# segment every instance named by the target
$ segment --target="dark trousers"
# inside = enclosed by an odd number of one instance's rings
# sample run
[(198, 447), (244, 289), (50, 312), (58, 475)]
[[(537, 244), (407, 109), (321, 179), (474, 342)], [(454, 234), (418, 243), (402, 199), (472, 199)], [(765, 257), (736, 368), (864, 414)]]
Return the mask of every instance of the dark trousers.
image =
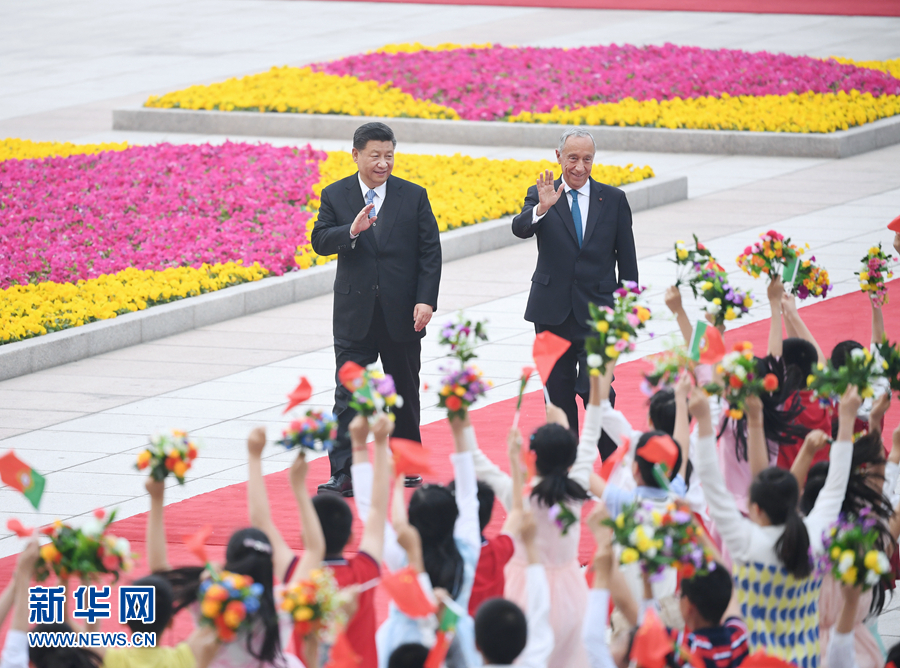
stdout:
[[(579, 432), (579, 422), (576, 395), (581, 397), (585, 409), (589, 402), (589, 370), (587, 366), (587, 354), (585, 348), (585, 340), (590, 334), (590, 330), (576, 320), (574, 313), (570, 312), (566, 320), (560, 325), (549, 325), (535, 324), (536, 333), (543, 331), (549, 331), (571, 342), (571, 346), (558, 360), (551, 373), (546, 386), (551, 402), (563, 410), (566, 414), (571, 428), (577, 436)], [(603, 431), (597, 445), (601, 456), (604, 460), (616, 450), (616, 445)], [(615, 406), (615, 390), (610, 388), (610, 403)]]
[(419, 426), (420, 418), (419, 375), (421, 364), (421, 343), (419, 339), (409, 342), (396, 342), (391, 340), (385, 321), (380, 301), (376, 301), (372, 322), (365, 338), (359, 341), (334, 338), (336, 365), (335, 413), (338, 418), (338, 438), (329, 456), (332, 475), (343, 473), (349, 475), (352, 462), (352, 454), (348, 431), (348, 427), (357, 412), (348, 406), (352, 394), (337, 380), (337, 374), (347, 361), (352, 361), (364, 367), (375, 363), (380, 356), (384, 372), (392, 376), (398, 393), (403, 399), (403, 408), (395, 409), (396, 419), (393, 436), (421, 442)]

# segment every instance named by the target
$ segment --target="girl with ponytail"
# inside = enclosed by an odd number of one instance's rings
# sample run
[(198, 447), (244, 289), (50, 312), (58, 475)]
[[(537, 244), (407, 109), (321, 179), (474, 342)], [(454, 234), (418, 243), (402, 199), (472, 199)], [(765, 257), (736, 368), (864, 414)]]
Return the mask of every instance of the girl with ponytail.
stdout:
[[(590, 394), (580, 441), (570, 429), (563, 410), (551, 405), (547, 406), (548, 423), (535, 431), (526, 447), (534, 458), (533, 488), (525, 501), (529, 504), (537, 524), (536, 543), (545, 567), (550, 588), (550, 622), (554, 632), (555, 644), (547, 664), (548, 668), (586, 668), (589, 664), (581, 639), (581, 624), (587, 608), (588, 589), (577, 558), (580, 535), (580, 520), (583, 503), (587, 496), (594, 464), (599, 454), (598, 445), (602, 425), (601, 386), (608, 391), (614, 369), (611, 362), (605, 376), (590, 376)], [(472, 426), (467, 420), (453, 426), (456, 438), (472, 450), (477, 476), (494, 490), (496, 497), (508, 512), (515, 508), (517, 498), (521, 499), (520, 487), (479, 449)], [(515, 551), (505, 570), (505, 597), (527, 610), (527, 557), (524, 545), (514, 536)], [(509, 439), (511, 466), (520, 467), (518, 451), (522, 439), (517, 430), (511, 430)], [(576, 520), (564, 530), (559, 525), (559, 511), (571, 513)]]
[(798, 512), (799, 485), (791, 472), (767, 467), (755, 477), (749, 491), (748, 518), (744, 517), (725, 485), (717, 460), (716, 441), (706, 398), (701, 390), (695, 388), (691, 396), (690, 411), (698, 421), (698, 440), (695, 466), (703, 485), (711, 516), (732, 558), (735, 583), (742, 614), (748, 626), (751, 651), (761, 650), (795, 665), (818, 668), (821, 661), (818, 601), (823, 576), (814, 574), (811, 560), (823, 552), (822, 533), (837, 519), (848, 483), (853, 453), (852, 435), (856, 412), (861, 402), (857, 389), (851, 386), (841, 399), (839, 434), (831, 448), (829, 471), (820, 495), (810, 513), (804, 519)]

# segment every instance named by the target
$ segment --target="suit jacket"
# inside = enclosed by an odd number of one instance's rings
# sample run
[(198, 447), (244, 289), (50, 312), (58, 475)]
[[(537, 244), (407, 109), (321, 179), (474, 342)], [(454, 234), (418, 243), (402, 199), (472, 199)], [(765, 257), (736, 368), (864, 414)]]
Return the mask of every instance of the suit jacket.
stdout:
[[(624, 192), (617, 188), (590, 180), (590, 203), (583, 242), (579, 249), (568, 197), (565, 193), (538, 223), (533, 223), (533, 209), (539, 202), (536, 186), (529, 187), (522, 212), (512, 222), (513, 233), (520, 238), (537, 237), (539, 254), (525, 314), (525, 320), (543, 325), (561, 325), (572, 311), (578, 322), (585, 326), (589, 318), (588, 303), (613, 306), (613, 291), (625, 280), (638, 282), (638, 270), (632, 228), (632, 214)], [(556, 179), (554, 187), (559, 188), (562, 179)]]
[(338, 255), (337, 273), (334, 285), (333, 329), (335, 337), (355, 341), (364, 339), (370, 327), (377, 295), (379, 295), (391, 340), (407, 343), (423, 337), (426, 331), (415, 332), (413, 314), (416, 303), (430, 304), (436, 310), (442, 263), (439, 232), (425, 189), (415, 184), (393, 176), (389, 177), (384, 201), (377, 218), (378, 242), (375, 227), (364, 231), (354, 241), (350, 237), (350, 225), (365, 205), (357, 173), (330, 185), (323, 190), (318, 217), (311, 235), (312, 248), (320, 255)]

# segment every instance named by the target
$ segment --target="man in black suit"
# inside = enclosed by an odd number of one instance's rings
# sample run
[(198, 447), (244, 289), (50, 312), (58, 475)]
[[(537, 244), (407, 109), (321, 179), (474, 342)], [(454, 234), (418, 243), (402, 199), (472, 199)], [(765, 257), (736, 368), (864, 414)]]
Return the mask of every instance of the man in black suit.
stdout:
[[(320, 255), (338, 255), (334, 294), (333, 329), (337, 372), (349, 360), (365, 366), (375, 363), (380, 356), (385, 373), (391, 375), (404, 404), (396, 413), (394, 436), (420, 442), (419, 382), (421, 339), (437, 305), (442, 263), (439, 231), (424, 188), (391, 175), (396, 144), (392, 130), (383, 123), (364, 124), (354, 132), (352, 155), (360, 171), (323, 189), (318, 217), (311, 235), (312, 248)], [(348, 406), (351, 395), (338, 380), (335, 395), (335, 412), (339, 420), (338, 441), (330, 454), (331, 478), (318, 489), (353, 496), (350, 470), (352, 455), (347, 429), (356, 412)], [(421, 477), (406, 480), (410, 486), (421, 483)]]
[[(578, 414), (575, 395), (581, 396), (585, 407), (588, 403), (589, 383), (584, 341), (590, 335), (588, 303), (613, 306), (613, 293), (623, 280), (638, 281), (638, 270), (632, 228), (632, 214), (624, 192), (614, 187), (599, 183), (590, 177), (596, 148), (593, 137), (586, 130), (570, 129), (561, 136), (556, 156), (562, 170), (562, 178), (554, 180), (550, 169), (539, 176), (535, 186), (529, 188), (522, 212), (513, 219), (512, 232), (520, 238), (537, 237), (539, 255), (524, 319), (534, 323), (536, 332), (548, 330), (572, 342), (572, 346), (558, 361), (546, 383), (550, 400), (565, 411), (572, 429), (578, 434)], [(601, 455), (606, 458), (616, 446), (604, 433), (598, 444)], [(616, 394), (611, 390), (610, 400), (614, 403)]]

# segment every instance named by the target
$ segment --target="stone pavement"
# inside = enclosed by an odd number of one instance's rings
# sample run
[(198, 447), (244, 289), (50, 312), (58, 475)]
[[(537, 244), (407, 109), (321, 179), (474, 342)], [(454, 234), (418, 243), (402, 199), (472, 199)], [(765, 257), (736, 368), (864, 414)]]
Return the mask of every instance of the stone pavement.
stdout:
[[(900, 58), (900, 19), (660, 12), (599, 11), (244, 0), (148, 1), (136, 6), (108, 1), (17, 3), (0, 0), (0, 136), (77, 141), (183, 142), (224, 141), (224, 137), (111, 132), (110, 110), (177, 87), (258, 71), (275, 64), (302, 64), (405, 41), (574, 46), (601, 43), (672, 43), (870, 58)], [(187, 484), (166, 494), (169, 503), (245, 479), (243, 440), (251, 426), (266, 424), (272, 436), (282, 428), (284, 397), (303, 373), (315, 385), (314, 405), (329, 408), (334, 384), (330, 331), (331, 298), (327, 296), (219, 324), (0, 383), (0, 452), (12, 447), (49, 479), (41, 513), (34, 513), (23, 497), (0, 488), (0, 556), (18, 552), (21, 544), (5, 531), (6, 518), (16, 516), (28, 524), (82, 516), (99, 506), (118, 507), (125, 517), (146, 510), (140, 474), (132, 468), (135, 456), (151, 431), (176, 427), (189, 429), (206, 443)], [(900, 212), (900, 146), (839, 161), (781, 158), (599, 152), (599, 162), (649, 164), (662, 176), (685, 174), (689, 177), (690, 200), (634, 216), (641, 271), (655, 313), (665, 313), (660, 294), (675, 276), (667, 257), (674, 241), (696, 232), (728, 268), (745, 244), (769, 226), (809, 243), (836, 283), (835, 295), (853, 291), (858, 260), (872, 242), (891, 243), (884, 224)], [(495, 382), (488, 403), (512, 397), (520, 368), (528, 360), (533, 334), (522, 315), (535, 256), (532, 242), (445, 264), (438, 324), (458, 309), (489, 320), (490, 342), (480, 350), (480, 365)], [(498, 158), (550, 158), (553, 151), (499, 147), (400, 145), (401, 152), (465, 154)], [(433, 327), (423, 346), (423, 381), (436, 386), (441, 363)], [(878, 621), (888, 645), (900, 639), (900, 612), (889, 612)], [(423, 393), (423, 421), (442, 418), (432, 390)], [(288, 453), (268, 456), (265, 473), (286, 468)], [(735, 281), (764, 297), (764, 284), (735, 274)], [(640, 356), (661, 348), (666, 336), (640, 342)], [(665, 316), (652, 325), (657, 336), (676, 330)], [(313, 141), (318, 148), (347, 150), (350, 142)], [(751, 311), (751, 320), (768, 314), (763, 300)], [(299, 144), (301, 139), (265, 139), (274, 144)]]

